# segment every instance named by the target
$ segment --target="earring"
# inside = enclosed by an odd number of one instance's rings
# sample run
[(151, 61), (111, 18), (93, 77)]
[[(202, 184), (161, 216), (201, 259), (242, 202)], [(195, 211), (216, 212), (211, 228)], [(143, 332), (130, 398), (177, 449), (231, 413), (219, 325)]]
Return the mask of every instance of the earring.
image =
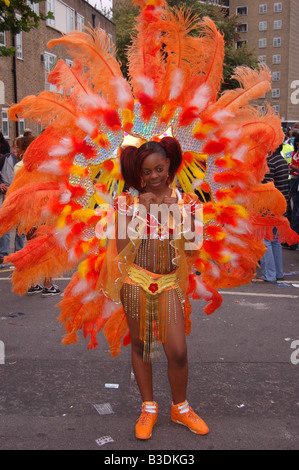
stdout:
[(141, 188), (143, 188), (147, 185), (146, 184), (143, 179), (142, 177), (141, 180)]

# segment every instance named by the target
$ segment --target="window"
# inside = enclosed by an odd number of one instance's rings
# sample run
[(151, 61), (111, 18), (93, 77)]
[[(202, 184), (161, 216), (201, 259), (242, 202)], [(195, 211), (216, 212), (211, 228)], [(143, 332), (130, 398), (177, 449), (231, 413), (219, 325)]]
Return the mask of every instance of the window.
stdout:
[(25, 122), (23, 118), (19, 118), (18, 125), (19, 135), (22, 136), (24, 135), (25, 126)]
[(274, 3), (274, 10), (275, 14), (277, 12), (281, 12), (282, 10), (282, 2), (276, 2), (278, 3)]
[(51, 11), (54, 16), (54, 20), (47, 20), (47, 25), (54, 28), (60, 32), (65, 34), (71, 31), (75, 30), (75, 10), (59, 0), (47, 0), (47, 12)]
[(259, 22), (259, 31), (266, 31), (267, 29), (267, 21), (263, 21)]
[(75, 10), (69, 7), (66, 7), (66, 31), (67, 33), (74, 30), (75, 28)]
[(259, 48), (263, 48), (267, 47), (267, 38), (263, 38), (259, 39)]
[(259, 13), (262, 14), (266, 14), (267, 12), (267, 4), (260, 4), (259, 7)]
[(56, 86), (53, 85), (49, 83), (47, 79), (48, 75), (54, 67), (56, 64), (56, 55), (46, 52), (44, 52), (45, 75), (45, 89), (48, 90), (52, 91), (56, 91)]
[(273, 55), (273, 64), (280, 64), (281, 62), (281, 55), (279, 54), (275, 54), (277, 55)]
[[(23, 55), (22, 38), (22, 30), (20, 33), (16, 34), (15, 39), (16, 37), (16, 55), (18, 59), (23, 59)], [(19, 20), (21, 20), (21, 16), (20, 15), (16, 15), (16, 18)]]
[(55, 27), (55, 0), (47, 0), (46, 5), (46, 11), (47, 13), (52, 12), (54, 16), (54, 19), (47, 19), (46, 22), (47, 25), (53, 27)]
[(248, 42), (245, 40), (243, 41), (237, 41), (236, 43), (236, 47), (237, 49), (240, 48)]
[(280, 96), (280, 88), (273, 88), (272, 91), (272, 97), (275, 98), (279, 98)]
[(81, 15), (77, 13), (77, 30), (80, 31), (84, 31), (84, 17)]
[(9, 125), (8, 114), (8, 110), (7, 108), (3, 108), (2, 111), (2, 133), (5, 138), (9, 138)]
[(277, 38), (273, 38), (273, 47), (281, 47), (281, 38), (279, 37)]
[(273, 108), (275, 112), (276, 115), (279, 115), (280, 113), (280, 106), (278, 105), (274, 105)]
[(246, 7), (237, 7), (236, 11), (237, 15), (247, 15), (248, 13), (248, 8)]
[(27, 1), (27, 3), (35, 14), (39, 15), (39, 3), (34, 3), (28, 0)]
[(280, 81), (280, 76), (281, 76), (280, 72), (273, 72), (272, 76), (272, 80), (275, 81)]
[(266, 55), (259, 55), (258, 58), (259, 63), (266, 63)]
[(0, 35), (0, 46), (5, 46), (5, 33), (4, 31), (2, 32), (1, 30)]
[(282, 29), (282, 20), (275, 20), (274, 23), (274, 30)]
[(242, 23), (244, 24), (239, 24), (237, 27), (237, 31), (240, 32), (247, 32), (248, 30), (248, 24), (246, 23)]

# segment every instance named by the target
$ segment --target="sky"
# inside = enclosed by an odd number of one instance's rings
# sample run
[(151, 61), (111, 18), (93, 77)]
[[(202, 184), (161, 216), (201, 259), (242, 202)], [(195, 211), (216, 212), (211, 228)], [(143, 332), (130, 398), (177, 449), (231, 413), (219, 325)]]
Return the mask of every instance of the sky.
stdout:
[(101, 10), (102, 8), (107, 9), (111, 8), (112, 6), (113, 1), (111, 0), (88, 0), (88, 1), (91, 5), (96, 7), (97, 9)]

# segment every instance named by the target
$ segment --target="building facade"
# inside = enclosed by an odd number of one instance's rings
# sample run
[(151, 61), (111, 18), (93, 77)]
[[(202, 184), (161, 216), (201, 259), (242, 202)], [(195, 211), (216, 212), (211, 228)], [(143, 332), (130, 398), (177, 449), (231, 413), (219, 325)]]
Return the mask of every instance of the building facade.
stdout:
[[(269, 0), (230, 0), (229, 7), (229, 15), (237, 14), (239, 18), (239, 41), (235, 47), (239, 47), (244, 41), (258, 58), (260, 63), (266, 63), (272, 73), (272, 91), (266, 94), (266, 99), (274, 108), (284, 123), (290, 123), (299, 122), (299, 63), (298, 59), (299, 49), (299, 30), (298, 26), (299, 0), (283, 0), (279, 1)], [(257, 103), (263, 108), (265, 98), (260, 98)]]
[(63, 46), (56, 46), (51, 50), (47, 48), (47, 42), (73, 30), (83, 30), (83, 26), (101, 27), (110, 37), (111, 41), (115, 42), (115, 24), (84, 0), (66, 0), (67, 4), (61, 0), (48, 0), (32, 5), (45, 15), (49, 10), (53, 12), (55, 19), (41, 22), (38, 29), (33, 29), (29, 32), (22, 32), (14, 38), (8, 33), (0, 35), (0, 44), (9, 47), (15, 44), (16, 52), (15, 57), (0, 57), (0, 130), (11, 145), (15, 136), (22, 135), (25, 128), (30, 128), (35, 136), (42, 131), (36, 123), (28, 122), (21, 120), (17, 123), (9, 121), (7, 113), (9, 106), (18, 102), (26, 96), (35, 95), (44, 90), (51, 90), (51, 85), (47, 81), (47, 76), (59, 59), (64, 59), (71, 64), (71, 59)]

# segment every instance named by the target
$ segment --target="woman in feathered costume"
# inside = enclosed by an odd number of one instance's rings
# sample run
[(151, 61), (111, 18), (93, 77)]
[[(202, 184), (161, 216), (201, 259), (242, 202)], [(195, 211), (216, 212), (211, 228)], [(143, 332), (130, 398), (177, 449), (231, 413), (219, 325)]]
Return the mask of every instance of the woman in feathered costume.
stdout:
[[(137, 20), (137, 34), (128, 52), (130, 82), (124, 79), (109, 40), (101, 30), (77, 31), (49, 42), (48, 47), (64, 44), (75, 60), (70, 68), (61, 60), (47, 78), (60, 93), (43, 91), (37, 96), (28, 96), (9, 110), (10, 119), (24, 118), (38, 121), (46, 129), (28, 148), (23, 159), (24, 164), (10, 188), (0, 212), (1, 235), (15, 226), (24, 233), (37, 226), (37, 236), (28, 242), (22, 251), (11, 255), (5, 260), (14, 263), (13, 290), (22, 295), (42, 278), (53, 277), (77, 268), (60, 304), (60, 320), (66, 329), (65, 344), (78, 341), (77, 331), (82, 329), (84, 337), (90, 336), (89, 348), (97, 348), (97, 334), (103, 330), (113, 357), (120, 352), (121, 344), (128, 345), (132, 340), (132, 359), (143, 402), (142, 413), (136, 427), (136, 437), (149, 438), (157, 418), (157, 406), (152, 397), (151, 362), (159, 344), (163, 344), (169, 363), (169, 376), (173, 395), (172, 420), (186, 425), (195, 432), (205, 434), (209, 429), (185, 401), (188, 369), (185, 336), (191, 329), (189, 298), (208, 301), (205, 311), (209, 315), (222, 304), (218, 290), (248, 283), (254, 276), (257, 263), (265, 251), (263, 238), (271, 238), (273, 225), (278, 228), (280, 239), (292, 244), (298, 240), (285, 217), (285, 200), (271, 183), (260, 185), (267, 168), (266, 156), (277, 148), (283, 139), (280, 121), (269, 106), (263, 115), (249, 103), (270, 90), (271, 74), (265, 65), (256, 70), (238, 67), (233, 77), (241, 83), (239, 88), (227, 91), (219, 97), (224, 54), (223, 38), (209, 17), (200, 21), (182, 9), (171, 11), (164, 0), (134, 0), (141, 10)], [(170, 214), (166, 222), (162, 224), (162, 214), (147, 213), (152, 203), (179, 207), (176, 218)], [(197, 38), (188, 34), (195, 29), (199, 31)], [(181, 185), (183, 196), (175, 189), (175, 184)], [(187, 218), (190, 222), (190, 231), (184, 229)], [(201, 206), (194, 192), (202, 194)], [(124, 192), (125, 179), (130, 189)]]

